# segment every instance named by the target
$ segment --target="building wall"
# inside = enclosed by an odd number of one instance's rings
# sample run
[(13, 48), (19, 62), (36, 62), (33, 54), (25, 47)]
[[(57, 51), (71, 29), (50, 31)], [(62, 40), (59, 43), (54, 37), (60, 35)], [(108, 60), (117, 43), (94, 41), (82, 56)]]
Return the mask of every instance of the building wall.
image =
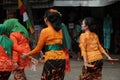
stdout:
[[(113, 32), (111, 36), (112, 36), (111, 41), (111, 46), (110, 51), (112, 51), (114, 53), (116, 50), (115, 49), (117, 45), (119, 47), (118, 49), (119, 52), (120, 49), (119, 49), (120, 48), (119, 45), (116, 44), (120, 43), (120, 36), (119, 38), (120, 32), (120, 9), (119, 11), (120, 7), (120, 1), (118, 1), (118, 2), (108, 6), (100, 7), (69, 7), (71, 6), (65, 7), (66, 6), (62, 7), (64, 6), (54, 7), (49, 7), (50, 8), (54, 8), (58, 10), (62, 13), (63, 22), (68, 26), (68, 23), (73, 22), (73, 23), (77, 22), (77, 21), (89, 16), (90, 18), (90, 16), (95, 18), (97, 20), (98, 26), (97, 25), (98, 29), (98, 34), (100, 38), (100, 42), (103, 43), (103, 32), (102, 30), (103, 20), (106, 15), (106, 14), (110, 14), (111, 18), (112, 16), (113, 24)], [(40, 24), (44, 24), (43, 16), (46, 9), (48, 9), (48, 7), (47, 8), (33, 7), (32, 10), (32, 14), (35, 25), (38, 24), (36, 25)], [(1, 23), (4, 19), (5, 19), (7, 15), (6, 16), (5, 10), (4, 10), (2, 5), (0, 5), (0, 9), (2, 10), (1, 13), (3, 16), (0, 16), (0, 18), (3, 20), (0, 20)], [(17, 18), (19, 18), (22, 23), (22, 16), (20, 16), (19, 11), (19, 9), (16, 9), (17, 13)], [(35, 0), (37, 1), (39, 0)]]

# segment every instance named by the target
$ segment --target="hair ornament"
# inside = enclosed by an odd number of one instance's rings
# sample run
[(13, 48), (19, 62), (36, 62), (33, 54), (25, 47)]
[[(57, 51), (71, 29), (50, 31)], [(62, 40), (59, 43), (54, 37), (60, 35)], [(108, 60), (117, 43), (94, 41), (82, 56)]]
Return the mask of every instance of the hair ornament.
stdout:
[(56, 10), (52, 9), (48, 10), (52, 13), (55, 12), (59, 14), (61, 17), (62, 15), (62, 14)]

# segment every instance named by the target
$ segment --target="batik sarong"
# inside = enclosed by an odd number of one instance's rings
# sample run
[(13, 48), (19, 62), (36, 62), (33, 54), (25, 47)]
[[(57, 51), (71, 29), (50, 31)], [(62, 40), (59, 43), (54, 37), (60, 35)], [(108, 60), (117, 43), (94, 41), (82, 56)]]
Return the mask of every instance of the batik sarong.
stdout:
[(65, 60), (61, 60), (63, 59), (59, 60), (49, 60), (45, 62), (42, 74), (41, 80), (63, 80), (64, 79), (65, 71), (64, 73), (65, 67)]
[(98, 80), (96, 79), (101, 78), (102, 74), (102, 72), (103, 60), (99, 60), (89, 63), (90, 64), (95, 65), (95, 67), (87, 67), (87, 68), (86, 70), (84, 66), (83, 65), (82, 72), (80, 75), (79, 80)]

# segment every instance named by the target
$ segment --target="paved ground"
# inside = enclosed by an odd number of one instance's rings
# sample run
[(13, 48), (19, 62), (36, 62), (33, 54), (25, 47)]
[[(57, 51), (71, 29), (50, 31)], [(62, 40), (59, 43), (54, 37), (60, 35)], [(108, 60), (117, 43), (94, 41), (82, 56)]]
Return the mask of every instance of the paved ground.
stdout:
[[(103, 72), (103, 77), (102, 75), (103, 79), (101, 80), (120, 80), (120, 62), (116, 62), (113, 64), (109, 63), (111, 62), (104, 61)], [(70, 61), (71, 65), (71, 72), (67, 73), (66, 72), (65, 79), (63, 80), (78, 80), (78, 77), (80, 73), (82, 67), (83, 61), (78, 61), (74, 58), (73, 57)], [(39, 63), (39, 65), (37, 67), (37, 71), (31, 71), (30, 69), (26, 69), (26, 72), (28, 80), (40, 80), (42, 70), (43, 66), (43, 63)], [(113, 58), (114, 57), (120, 58), (120, 55), (116, 55), (114, 56), (113, 54)], [(11, 74), (10, 80), (13, 80), (13, 76)]]

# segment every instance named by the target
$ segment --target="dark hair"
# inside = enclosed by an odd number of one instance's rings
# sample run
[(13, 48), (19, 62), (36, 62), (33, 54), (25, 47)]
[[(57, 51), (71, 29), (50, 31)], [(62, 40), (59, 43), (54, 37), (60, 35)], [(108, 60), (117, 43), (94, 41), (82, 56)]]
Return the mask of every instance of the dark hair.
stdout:
[(52, 12), (49, 10), (47, 10), (44, 15), (44, 17), (45, 17), (50, 21), (53, 26), (53, 28), (57, 31), (59, 31), (61, 28), (61, 14), (60, 16), (59, 12), (56, 11), (56, 10)]
[(84, 19), (85, 23), (89, 28), (91, 32), (96, 32), (96, 24), (93, 18), (91, 17), (87, 17), (85, 18)]

